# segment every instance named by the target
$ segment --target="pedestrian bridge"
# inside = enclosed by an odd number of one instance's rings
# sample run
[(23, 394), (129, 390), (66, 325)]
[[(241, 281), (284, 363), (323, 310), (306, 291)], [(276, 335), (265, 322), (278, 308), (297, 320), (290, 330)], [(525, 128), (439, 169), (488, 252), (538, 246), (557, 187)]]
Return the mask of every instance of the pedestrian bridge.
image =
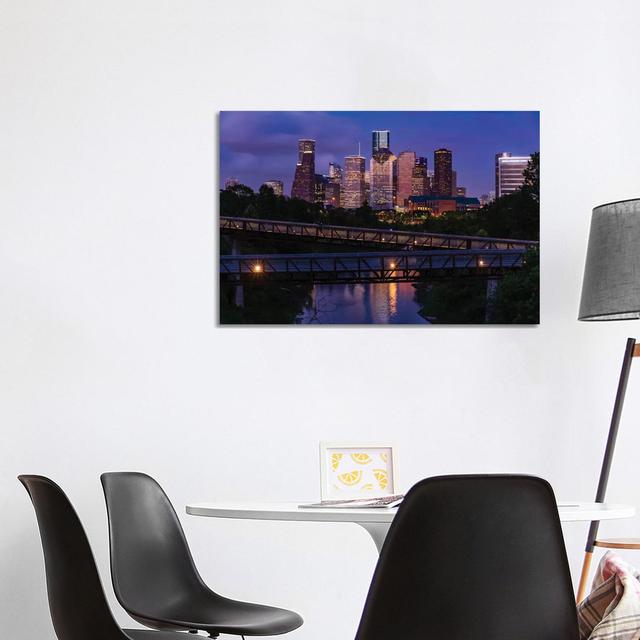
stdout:
[(366, 246), (410, 249), (415, 250), (435, 249), (466, 250), (474, 249), (485, 250), (502, 250), (525, 249), (538, 246), (538, 242), (524, 240), (418, 232), (329, 225), (223, 216), (219, 218), (221, 233), (258, 237), (270, 237), (283, 239)]
[(512, 250), (462, 250), (414, 251), (343, 253), (238, 255), (225, 255), (220, 257), (220, 273), (223, 281), (235, 284), (269, 282), (276, 280), (325, 282), (330, 283), (391, 282), (411, 282), (433, 277), (464, 276), (500, 277), (507, 272), (521, 268), (526, 259), (524, 248)]

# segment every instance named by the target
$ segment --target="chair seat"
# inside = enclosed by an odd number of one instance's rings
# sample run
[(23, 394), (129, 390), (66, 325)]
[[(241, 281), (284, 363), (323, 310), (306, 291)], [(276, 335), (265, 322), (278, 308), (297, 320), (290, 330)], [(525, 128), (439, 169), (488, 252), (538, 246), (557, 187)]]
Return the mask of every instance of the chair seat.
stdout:
[(197, 629), (211, 633), (223, 633), (250, 636), (277, 635), (287, 633), (303, 625), (302, 617), (290, 610), (264, 605), (233, 600), (212, 593), (209, 597), (198, 597), (175, 604), (162, 612), (145, 612), (144, 619), (138, 620), (148, 626), (155, 626), (154, 621), (160, 628), (168, 626), (184, 629)]

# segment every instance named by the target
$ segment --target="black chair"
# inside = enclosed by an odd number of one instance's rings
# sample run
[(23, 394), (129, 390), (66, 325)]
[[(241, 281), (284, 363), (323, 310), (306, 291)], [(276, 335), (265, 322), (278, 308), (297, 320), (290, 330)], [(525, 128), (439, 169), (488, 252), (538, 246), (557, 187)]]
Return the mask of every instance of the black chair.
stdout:
[(167, 496), (155, 480), (145, 474), (132, 472), (105, 473), (101, 476), (107, 507), (109, 523), (112, 579), (116, 597), (125, 610), (135, 619), (145, 625), (155, 629), (202, 630), (214, 637), (221, 633), (249, 636), (262, 636), (284, 634), (297, 628), (304, 622), (299, 615), (289, 610), (228, 599), (215, 593), (204, 583), (195, 566), (180, 522)]
[(578, 640), (578, 624), (570, 574), (555, 498), (550, 485), (542, 479), (526, 476), (437, 476), (421, 481), (410, 490), (400, 507), (383, 546), (355, 640), (539, 640)]
[(113, 617), (106, 600), (89, 543), (81, 523), (73, 507), (60, 487), (46, 477), (22, 474), (19, 479), (26, 489), (32, 501), (37, 517), (44, 554), (49, 604), (55, 632), (59, 640), (184, 640), (184, 635), (169, 632), (121, 629)]

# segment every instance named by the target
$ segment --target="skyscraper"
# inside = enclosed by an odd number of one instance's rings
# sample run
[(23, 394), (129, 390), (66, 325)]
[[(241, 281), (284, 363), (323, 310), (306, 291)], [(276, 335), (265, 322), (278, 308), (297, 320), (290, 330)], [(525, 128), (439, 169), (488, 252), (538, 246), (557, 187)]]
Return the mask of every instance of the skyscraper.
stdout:
[(329, 166), (328, 176), (329, 180), (334, 181), (340, 182), (342, 178), (342, 167), (338, 164), (331, 162), (330, 161)]
[(453, 179), (452, 172), (452, 152), (447, 149), (441, 148), (434, 151), (434, 180), (432, 184), (432, 191), (435, 195), (448, 197), (452, 195), (452, 183)]
[(364, 178), (365, 198), (365, 202), (370, 203), (371, 201), (371, 186), (370, 171), (365, 168)]
[(332, 207), (336, 208), (341, 206), (341, 187), (340, 182), (335, 181), (331, 178), (329, 178), (325, 186), (325, 190), (324, 203), (325, 207)]
[(298, 143), (298, 164), (301, 164), (305, 153), (310, 153), (315, 154), (315, 140), (309, 139), (300, 139)]
[(343, 173), (343, 177), (341, 197), (341, 206), (347, 209), (355, 209), (361, 207), (365, 200), (365, 157), (359, 156), (345, 156), (345, 164)]
[(406, 200), (413, 194), (413, 174), (416, 164), (416, 154), (412, 151), (402, 151), (399, 155), (396, 162), (396, 175), (397, 179), (396, 196), (396, 205), (399, 207), (406, 207)]
[(315, 174), (314, 179), (314, 201), (320, 204), (324, 204), (325, 200), (325, 192), (326, 186), (329, 182), (328, 177), (320, 174)]
[(431, 187), (431, 183), (427, 166), (427, 158), (423, 157), (418, 157), (412, 172), (412, 196), (425, 196), (430, 195)]
[(508, 152), (496, 154), (495, 173), (495, 189), (496, 197), (500, 197), (518, 191), (524, 182), (524, 171), (527, 166), (531, 156), (513, 156)]
[(376, 130), (372, 132), (372, 155), (383, 149), (390, 149), (390, 130)]
[(393, 208), (394, 204), (394, 173), (395, 157), (389, 149), (383, 148), (376, 152), (373, 156), (371, 160), (370, 178), (371, 182), (371, 200), (370, 205), (375, 210), (388, 210)]
[(284, 186), (282, 180), (269, 180), (264, 182), (263, 186), (266, 186), (271, 188), (276, 196), (284, 196)]
[(291, 194), (292, 198), (298, 198), (310, 202), (314, 202), (315, 198), (315, 141), (310, 139), (300, 139), (298, 143), (298, 157)]

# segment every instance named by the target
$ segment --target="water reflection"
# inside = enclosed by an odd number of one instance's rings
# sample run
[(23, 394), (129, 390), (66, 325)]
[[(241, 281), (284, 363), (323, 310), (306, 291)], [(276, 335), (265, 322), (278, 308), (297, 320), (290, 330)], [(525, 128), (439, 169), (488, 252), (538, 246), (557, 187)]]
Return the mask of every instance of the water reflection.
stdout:
[(314, 285), (310, 302), (299, 317), (298, 322), (305, 324), (309, 323), (324, 324), (424, 324), (428, 322), (418, 314), (419, 306), (415, 299), (415, 290), (412, 283), (384, 283), (323, 285)]

